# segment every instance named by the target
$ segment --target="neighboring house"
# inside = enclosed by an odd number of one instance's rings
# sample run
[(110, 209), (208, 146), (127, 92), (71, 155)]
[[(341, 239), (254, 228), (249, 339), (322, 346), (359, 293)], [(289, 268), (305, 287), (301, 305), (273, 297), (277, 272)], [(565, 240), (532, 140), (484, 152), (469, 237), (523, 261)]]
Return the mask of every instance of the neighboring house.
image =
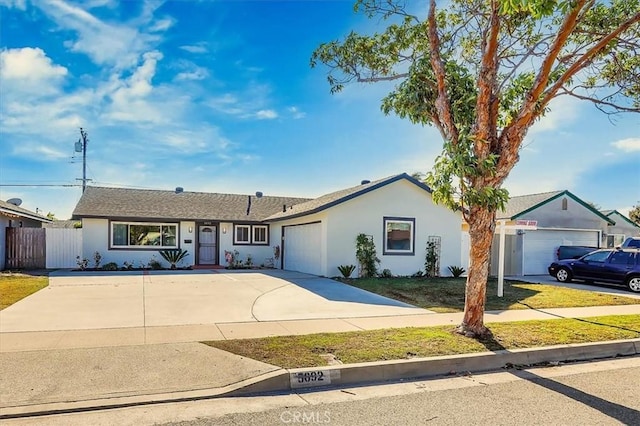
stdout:
[[(51, 222), (48, 218), (18, 206), (19, 200), (16, 201), (16, 204), (0, 200), (0, 270), (4, 270), (6, 263), (6, 252), (7, 244), (6, 242), (7, 228), (41, 228), (43, 224)], [(17, 199), (12, 199), (12, 201)]]
[(608, 247), (614, 247), (620, 245), (628, 237), (636, 236), (640, 235), (640, 226), (616, 210), (604, 210), (600, 212), (611, 220), (615, 222), (615, 224), (609, 224), (607, 227), (606, 232), (603, 236), (603, 246)]
[(285, 269), (327, 276), (339, 275), (337, 266), (347, 264), (358, 265), (355, 256), (355, 240), (359, 233), (370, 235), (376, 245), (381, 269), (390, 269), (394, 275), (409, 275), (423, 269), (428, 238), (440, 237), (440, 273), (444, 274), (448, 265), (460, 265), (460, 214), (434, 204), (428, 187), (405, 173), (324, 195), (316, 199), (243, 195), (88, 187), (74, 210), (73, 217), (83, 221), (83, 254), (90, 261), (97, 250), (102, 256), (104, 262), (146, 264), (162, 248), (181, 248), (189, 251), (185, 265), (225, 265), (225, 251), (238, 251), (244, 261), (250, 255), (254, 264), (270, 264), (274, 259), (274, 247), (278, 248), (281, 256), (273, 265)]
[[(607, 227), (615, 224), (612, 220), (587, 203), (568, 191), (566, 190), (511, 197), (504, 210), (497, 213), (496, 220), (505, 220), (507, 225), (513, 225), (520, 221), (537, 221), (537, 230), (509, 230), (505, 243), (505, 275), (530, 275), (547, 274), (547, 268), (555, 259), (557, 247), (561, 245), (579, 245), (597, 247), (602, 247), (603, 236), (607, 231)], [(497, 234), (492, 245), (492, 255), (491, 274), (497, 276), (499, 240)], [(500, 230), (496, 225), (496, 234)]]

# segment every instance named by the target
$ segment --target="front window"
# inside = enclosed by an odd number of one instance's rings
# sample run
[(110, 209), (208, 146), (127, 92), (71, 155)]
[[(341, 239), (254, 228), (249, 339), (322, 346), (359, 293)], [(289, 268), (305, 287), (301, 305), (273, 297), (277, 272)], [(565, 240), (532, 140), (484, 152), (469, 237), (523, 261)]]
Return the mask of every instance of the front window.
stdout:
[(237, 245), (268, 245), (268, 225), (235, 224), (234, 227), (234, 239), (233, 243)]
[(234, 232), (234, 244), (250, 244), (250, 225), (235, 225)]
[(611, 248), (619, 246), (623, 243), (625, 239), (625, 235), (623, 234), (608, 234), (606, 238), (606, 246), (607, 248)]
[(415, 234), (414, 236), (415, 219), (411, 218), (394, 218), (384, 217), (384, 247), (383, 254), (388, 255), (414, 255), (414, 248)]
[(253, 225), (253, 244), (268, 244), (268, 227), (263, 225)]
[(129, 247), (142, 248), (177, 248), (177, 224), (151, 223), (137, 223), (111, 222), (111, 247), (116, 248), (125, 248)]

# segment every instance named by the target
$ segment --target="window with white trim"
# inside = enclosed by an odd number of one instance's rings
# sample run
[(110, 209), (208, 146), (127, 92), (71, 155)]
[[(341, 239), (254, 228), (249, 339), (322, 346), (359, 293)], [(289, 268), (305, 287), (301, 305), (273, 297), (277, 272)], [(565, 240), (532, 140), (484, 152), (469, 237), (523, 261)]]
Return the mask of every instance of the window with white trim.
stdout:
[(415, 239), (415, 218), (410, 218), (384, 217), (383, 255), (415, 255), (414, 245)]
[(258, 245), (268, 245), (268, 226), (264, 225), (252, 225), (252, 243)]
[(111, 237), (110, 242), (111, 248), (151, 248), (155, 249), (162, 248), (178, 248), (178, 242), (177, 233), (178, 225), (174, 223), (156, 223), (134, 222), (111, 222)]
[(250, 244), (251, 242), (250, 238), (251, 232), (251, 225), (240, 225), (236, 224), (234, 227), (234, 244)]

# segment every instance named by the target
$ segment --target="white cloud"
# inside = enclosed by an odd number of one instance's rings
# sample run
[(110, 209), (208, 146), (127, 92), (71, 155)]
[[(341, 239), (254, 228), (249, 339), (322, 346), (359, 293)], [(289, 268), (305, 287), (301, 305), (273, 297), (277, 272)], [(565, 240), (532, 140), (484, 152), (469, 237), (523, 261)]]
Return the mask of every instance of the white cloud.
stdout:
[(297, 107), (293, 106), (288, 108), (288, 111), (291, 115), (293, 119), (301, 119), (305, 117), (306, 115), (306, 113), (299, 110)]
[(14, 7), (21, 10), (26, 10), (26, 0), (0, 0), (0, 6), (4, 6), (8, 8), (14, 8)]
[(66, 68), (62, 66), (54, 64), (41, 48), (36, 48), (26, 47), (24, 48), (10, 49), (0, 51), (0, 75), (3, 79), (35, 81), (42, 80), (57, 79), (66, 76), (68, 72)]
[(208, 52), (208, 48), (206, 47), (206, 43), (198, 43), (195, 45), (186, 45), (180, 46), (180, 49), (184, 50), (188, 52), (196, 54), (201, 53), (206, 53)]
[(71, 50), (87, 54), (94, 63), (101, 65), (113, 65), (121, 69), (125, 69), (135, 64), (141, 52), (150, 50), (152, 45), (160, 41), (159, 35), (142, 32), (137, 28), (147, 25), (150, 31), (158, 31), (167, 24), (160, 24), (152, 19), (154, 8), (146, 7), (140, 19), (132, 24), (111, 24), (100, 20), (90, 13), (79, 7), (60, 0), (49, 0), (42, 3), (36, 3), (37, 6), (63, 29), (74, 31), (78, 37), (74, 40), (69, 40), (66, 45)]
[(177, 74), (174, 80), (178, 81), (193, 80), (202, 80), (206, 79), (209, 75), (209, 71), (205, 68), (197, 66), (189, 63), (185, 65), (187, 69)]
[(640, 138), (628, 138), (620, 140), (610, 143), (614, 147), (625, 152), (640, 152)]
[(261, 119), (274, 119), (278, 117), (278, 115), (276, 111), (269, 109), (267, 110), (260, 110), (255, 114), (256, 118)]
[(570, 127), (573, 122), (579, 117), (581, 106), (580, 101), (570, 97), (564, 96), (554, 98), (550, 103), (549, 106), (550, 111), (536, 122), (533, 125), (530, 129), (527, 136), (528, 138), (542, 132), (555, 131), (563, 127)]

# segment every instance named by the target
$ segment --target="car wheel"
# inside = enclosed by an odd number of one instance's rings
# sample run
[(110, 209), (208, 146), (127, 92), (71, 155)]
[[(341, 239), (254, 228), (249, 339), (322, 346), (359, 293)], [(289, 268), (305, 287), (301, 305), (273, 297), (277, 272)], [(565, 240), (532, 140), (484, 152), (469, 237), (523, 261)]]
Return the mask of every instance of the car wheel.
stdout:
[(640, 293), (640, 277), (638, 276), (633, 276), (635, 277), (630, 277), (627, 281), (626, 285), (631, 291), (636, 293)]
[(570, 271), (566, 268), (562, 267), (557, 271), (555, 276), (558, 282), (570, 282), (571, 280), (571, 275)]

